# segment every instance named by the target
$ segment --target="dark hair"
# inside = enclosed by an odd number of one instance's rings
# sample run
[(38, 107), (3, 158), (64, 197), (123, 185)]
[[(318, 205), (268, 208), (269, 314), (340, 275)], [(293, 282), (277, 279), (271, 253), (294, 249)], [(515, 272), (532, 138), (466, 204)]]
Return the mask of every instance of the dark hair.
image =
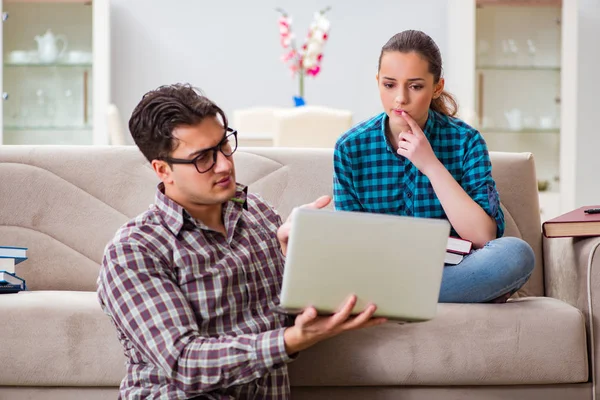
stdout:
[(200, 90), (188, 84), (175, 84), (162, 86), (145, 94), (134, 110), (129, 121), (129, 128), (135, 144), (149, 161), (169, 156), (177, 146), (176, 139), (173, 135), (173, 129), (182, 126), (191, 126), (201, 123), (204, 118), (220, 116), (225, 128), (227, 128), (227, 119), (222, 109), (202, 94)]
[[(438, 83), (442, 75), (442, 60), (440, 51), (437, 45), (432, 38), (423, 32), (416, 30), (406, 30), (395, 35), (382, 47), (378, 63), (378, 71), (380, 70), (382, 57), (386, 52), (397, 51), (403, 53), (415, 52), (428, 62), (429, 66), (429, 72), (433, 74), (434, 78), (434, 84)], [(431, 109), (449, 116), (455, 116), (458, 110), (457, 102), (450, 93), (443, 91), (439, 97), (431, 101)]]

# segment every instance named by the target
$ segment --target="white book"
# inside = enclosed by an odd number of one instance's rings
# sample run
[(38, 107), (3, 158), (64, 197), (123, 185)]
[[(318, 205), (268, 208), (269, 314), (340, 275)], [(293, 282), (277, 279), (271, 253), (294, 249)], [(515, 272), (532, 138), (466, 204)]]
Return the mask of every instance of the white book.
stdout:
[(447, 247), (447, 251), (454, 253), (461, 254), (467, 254), (471, 252), (472, 248), (472, 242), (467, 240), (455, 237), (449, 237)]
[(0, 258), (0, 271), (4, 271), (12, 273), (15, 273), (15, 259), (13, 258)]
[(444, 262), (447, 264), (455, 265), (460, 263), (463, 259), (464, 257), (463, 255), (449, 252), (446, 252), (445, 258)]
[(11, 285), (19, 285), (24, 286), (24, 280), (17, 276), (6, 271), (0, 271), (0, 285), (8, 284)]
[(27, 258), (26, 254), (27, 248), (20, 247), (6, 246), (0, 246), (0, 257), (24, 258)]

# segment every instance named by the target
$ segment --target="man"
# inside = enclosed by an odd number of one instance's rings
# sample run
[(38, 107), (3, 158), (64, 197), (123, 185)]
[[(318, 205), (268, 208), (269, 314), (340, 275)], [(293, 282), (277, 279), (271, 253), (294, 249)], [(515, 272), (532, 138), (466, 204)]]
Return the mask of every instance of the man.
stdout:
[[(355, 318), (349, 315), (357, 301), (353, 295), (332, 317), (319, 317), (312, 306), (296, 317), (293, 326), (285, 326), (286, 318), (271, 311), (277, 305), (290, 226), (289, 220), (284, 225), (276, 212), (258, 196), (247, 193), (246, 187), (236, 183), (232, 156), (237, 147), (237, 132), (228, 127), (226, 116), (219, 107), (188, 85), (172, 85), (159, 88), (146, 94), (135, 109), (129, 122), (129, 128), (136, 144), (148, 160), (161, 181), (156, 192), (155, 203), (150, 209), (120, 228), (106, 249), (98, 281), (98, 296), (102, 307), (114, 323), (127, 358), (127, 375), (121, 383), (120, 399), (287, 399), (290, 393), (286, 364), (300, 351), (342, 332), (377, 325), (385, 320), (372, 318), (376, 306), (371, 305)], [(323, 208), (330, 202), (330, 197), (322, 197), (304, 207)]]

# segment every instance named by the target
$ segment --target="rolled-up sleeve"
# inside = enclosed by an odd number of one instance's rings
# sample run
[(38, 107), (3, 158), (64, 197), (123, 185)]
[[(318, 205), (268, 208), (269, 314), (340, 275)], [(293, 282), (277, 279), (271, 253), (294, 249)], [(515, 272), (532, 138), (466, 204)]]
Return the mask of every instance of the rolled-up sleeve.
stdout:
[(497, 226), (496, 237), (500, 237), (504, 234), (505, 226), (505, 221), (503, 212), (500, 206), (500, 197), (495, 182), (492, 177), (492, 167), (487, 146), (483, 138), (479, 133), (475, 131), (470, 139), (466, 143), (467, 148), (465, 152), (463, 173), (461, 184), (466, 193), (489, 215), (496, 221)]

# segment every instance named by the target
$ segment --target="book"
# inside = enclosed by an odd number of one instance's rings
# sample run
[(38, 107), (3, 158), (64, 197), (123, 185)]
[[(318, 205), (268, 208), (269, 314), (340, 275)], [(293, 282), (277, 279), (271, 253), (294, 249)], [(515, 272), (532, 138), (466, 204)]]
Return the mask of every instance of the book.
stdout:
[(12, 273), (5, 271), (0, 271), (0, 288), (1, 286), (10, 285), (20, 285), (24, 286), (25, 285), (25, 281), (21, 278)]
[(24, 286), (20, 285), (0, 285), (0, 294), (2, 294), (17, 293), (26, 289)]
[(449, 237), (447, 245), (447, 251), (453, 253), (462, 255), (469, 254), (472, 249), (472, 242), (461, 238), (455, 237)]
[(0, 271), (0, 294), (11, 293), (17, 293), (20, 291), (26, 290), (26, 284), (25, 280), (17, 276), (13, 273), (11, 273), (4, 271)]
[(0, 271), (6, 271), (11, 273), (15, 273), (15, 268), (16, 262), (14, 258), (0, 258)]
[(4, 258), (9, 257), (9, 258), (22, 259), (20, 258), (27, 259), (26, 254), (27, 248), (20, 247), (6, 246), (0, 246), (0, 257)]
[(27, 260), (26, 254), (27, 248), (20, 247), (6, 246), (0, 246), (0, 270), (4, 270), (10, 272), (15, 272), (15, 265)]
[(445, 257), (445, 261), (444, 259), (445, 264), (449, 264), (454, 265), (458, 264), (463, 260), (464, 256), (465, 255), (449, 252), (447, 250)]
[(559, 237), (600, 236), (600, 214), (586, 214), (584, 211), (591, 208), (597, 208), (600, 206), (584, 206), (561, 215), (557, 217), (544, 222), (542, 226), (543, 235), (548, 238)]

